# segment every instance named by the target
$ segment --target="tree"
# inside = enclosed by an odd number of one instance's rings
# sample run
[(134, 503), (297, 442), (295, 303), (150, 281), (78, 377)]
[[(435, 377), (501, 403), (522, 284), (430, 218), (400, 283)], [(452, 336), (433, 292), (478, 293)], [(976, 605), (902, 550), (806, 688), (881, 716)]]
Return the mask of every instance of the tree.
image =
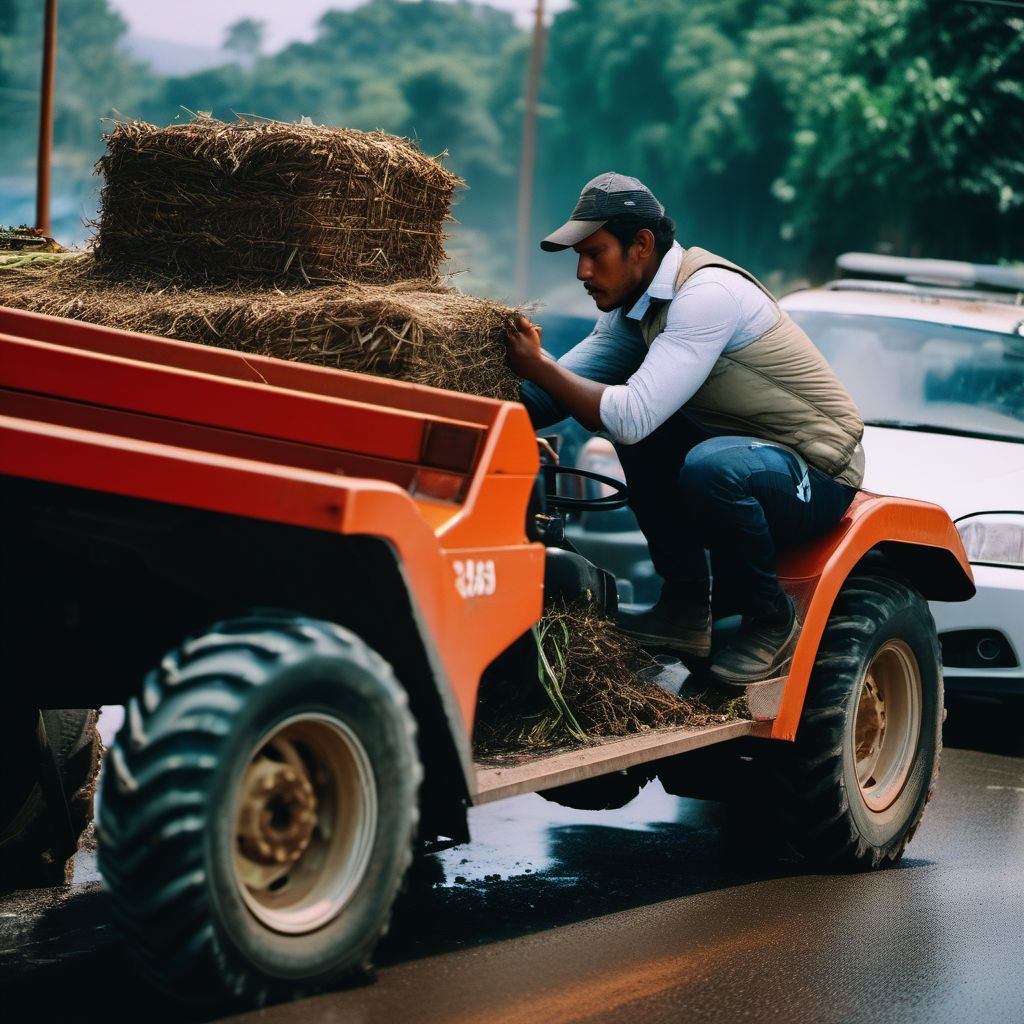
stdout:
[(458, 164), (468, 171), (501, 173), (500, 150), (501, 139), (480, 95), (482, 85), (471, 74), (444, 58), (431, 58), (416, 64), (399, 79), (399, 88), (408, 111), (402, 133), (418, 139), (427, 152), (437, 152), (446, 149), (453, 153)]
[(780, 258), (778, 228), (784, 214), (769, 188), (785, 164), (789, 111), (748, 42), (751, 27), (791, 14), (796, 2), (757, 3), (752, 0), (639, 0), (625, 5), (612, 0), (579, 0), (553, 23), (546, 100), (561, 112), (541, 126), (547, 220), (555, 224), (586, 179), (607, 169), (640, 176), (660, 196), (677, 223), (679, 239), (722, 251), (761, 272), (776, 268)]
[[(821, 263), (829, 249), (880, 245), (900, 253), (989, 260), (1021, 256), (1019, 243), (1024, 225), (1024, 161), (1018, 141), (1024, 136), (1024, 18), (1012, 9), (971, 4), (944, 5), (933, 0), (835, 0), (813, 33), (818, 54), (781, 70), (790, 83), (796, 126), (787, 166), (775, 189), (791, 208), (787, 231), (816, 239), (810, 253)], [(793, 32), (787, 29), (761, 44), (779, 47)]]
[(546, 100), (562, 112), (542, 127), (548, 205), (556, 223), (582, 182), (604, 169), (636, 173), (654, 188), (680, 223), (680, 237), (721, 251), (758, 272), (827, 273), (836, 253), (862, 247), (970, 259), (1019, 258), (1024, 216), (1024, 165), (1018, 144), (1024, 130), (1024, 19), (1014, 8), (937, 0), (762, 0), (578, 0), (553, 23)]
[(229, 53), (235, 54), (241, 62), (248, 65), (253, 63), (262, 49), (266, 25), (264, 21), (248, 18), (243, 18), (233, 23), (227, 28), (222, 48)]
[[(127, 30), (126, 22), (110, 8), (107, 0), (78, 0), (59, 5), (54, 138), (56, 160), (65, 165), (91, 166), (101, 150), (101, 119), (117, 110), (128, 114), (153, 85), (147, 69), (126, 55), (120, 47)], [(1, 0), (0, 5), (0, 131), (4, 140), (5, 170), (10, 174), (22, 161), (28, 166), (35, 152), (43, 26), (43, 5), (36, 0)]]
[(496, 83), (508, 81), (506, 52), (524, 34), (507, 13), (469, 2), (374, 0), (351, 9), (330, 11), (321, 18), (314, 41), (293, 44), (272, 55), (260, 57), (249, 66), (232, 65), (166, 81), (144, 112), (149, 119), (163, 124), (180, 113), (180, 106), (211, 111), (220, 118), (246, 112), (291, 121), (307, 114), (316, 122), (413, 136), (428, 153), (449, 152), (445, 164), (472, 183), (458, 209), (459, 221), (489, 243), (507, 222), (506, 205), (514, 201), (517, 136), (506, 135), (497, 125), (504, 97), (496, 99)]

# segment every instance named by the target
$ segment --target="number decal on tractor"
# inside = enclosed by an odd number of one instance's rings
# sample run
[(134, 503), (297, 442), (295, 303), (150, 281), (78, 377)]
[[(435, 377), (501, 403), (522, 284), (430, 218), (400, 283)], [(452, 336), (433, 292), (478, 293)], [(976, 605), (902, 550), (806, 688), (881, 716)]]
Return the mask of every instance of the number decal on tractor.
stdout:
[(453, 566), (456, 577), (456, 588), (459, 594), (465, 599), (481, 596), (493, 595), (496, 590), (496, 573), (494, 561), (490, 559), (486, 560), (467, 559), (454, 561)]

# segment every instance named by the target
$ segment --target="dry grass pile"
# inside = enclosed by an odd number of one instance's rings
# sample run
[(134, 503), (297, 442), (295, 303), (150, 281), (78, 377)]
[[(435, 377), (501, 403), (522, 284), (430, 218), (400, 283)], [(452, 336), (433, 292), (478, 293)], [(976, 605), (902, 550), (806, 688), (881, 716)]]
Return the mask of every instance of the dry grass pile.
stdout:
[(443, 228), (458, 179), (407, 141), (383, 133), (247, 120), (229, 124), (202, 116), (189, 123), (162, 128), (141, 122), (119, 123), (107, 137), (107, 152), (98, 165), (105, 177), (98, 230), (91, 253), (64, 261), (13, 256), (0, 261), (0, 304), (129, 330), (349, 370), (500, 399), (518, 398), (518, 380), (506, 366), (504, 338), (517, 321), (515, 311), (496, 303), (463, 295), (441, 284), (438, 270), (445, 256)]
[(119, 328), (366, 373), (505, 400), (518, 397), (518, 379), (506, 365), (504, 338), (516, 319), (514, 310), (490, 301), (464, 295), (431, 282), (409, 281), (384, 286), (358, 285), (284, 289), (238, 285), (197, 289), (104, 273), (89, 254), (50, 265), (0, 269), (0, 304)]
[(500, 673), (484, 682), (474, 734), (476, 752), (484, 756), (529, 749), (536, 750), (588, 742), (601, 737), (621, 736), (667, 726), (703, 726), (739, 717), (741, 709), (737, 702), (714, 710), (696, 700), (677, 697), (638, 675), (655, 664), (651, 656), (592, 605), (558, 605), (548, 610), (535, 630), (537, 670), (533, 679), (507, 678)]
[(271, 277), (305, 283), (351, 281), (381, 283), (412, 279), (436, 281), (445, 254), (443, 229), (459, 179), (408, 141), (382, 132), (240, 119), (232, 124), (201, 116), (189, 123), (160, 127), (142, 122), (117, 123), (107, 138), (107, 151), (98, 166), (105, 178), (96, 241), (96, 258), (112, 267), (195, 283)]

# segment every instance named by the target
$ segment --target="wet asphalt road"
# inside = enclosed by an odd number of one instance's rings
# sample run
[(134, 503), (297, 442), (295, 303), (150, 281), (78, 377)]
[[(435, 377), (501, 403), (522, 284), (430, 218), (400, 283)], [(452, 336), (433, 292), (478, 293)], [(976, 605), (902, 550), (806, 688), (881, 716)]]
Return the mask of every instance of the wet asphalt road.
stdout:
[[(899, 868), (869, 875), (814, 875), (744, 857), (717, 805), (667, 796), (655, 782), (621, 812), (576, 812), (528, 796), (472, 811), (475, 843), (433, 857), (417, 890), (399, 910), (391, 933), (379, 950), (377, 976), (362, 986), (234, 1018), (247, 1024), (421, 1022), (456, 1024), (782, 1020), (819, 1023), (1024, 1022), (1024, 705), (951, 704), (940, 788)], [(0, 902), (0, 1020), (198, 1021), (138, 984), (108, 922), (91, 855), (80, 855), (76, 886), (69, 892), (21, 893)]]

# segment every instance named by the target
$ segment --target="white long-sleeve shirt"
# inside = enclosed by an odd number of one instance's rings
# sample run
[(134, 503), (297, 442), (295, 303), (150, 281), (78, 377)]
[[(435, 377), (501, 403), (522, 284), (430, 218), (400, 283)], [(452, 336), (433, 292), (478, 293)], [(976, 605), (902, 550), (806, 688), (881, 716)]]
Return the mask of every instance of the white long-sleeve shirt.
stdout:
[(601, 395), (600, 420), (607, 434), (617, 443), (632, 444), (644, 439), (684, 405), (703, 384), (720, 355), (743, 348), (771, 328), (779, 317), (778, 307), (757, 286), (735, 272), (720, 268), (705, 268), (692, 275), (678, 292), (673, 294), (683, 250), (676, 242), (664, 257), (648, 290), (628, 312), (618, 309), (602, 315), (581, 348), (589, 342), (602, 348), (619, 343), (635, 348), (640, 333), (639, 322), (653, 300), (670, 300), (666, 329), (655, 338), (640, 365), (625, 382), (610, 385)]

